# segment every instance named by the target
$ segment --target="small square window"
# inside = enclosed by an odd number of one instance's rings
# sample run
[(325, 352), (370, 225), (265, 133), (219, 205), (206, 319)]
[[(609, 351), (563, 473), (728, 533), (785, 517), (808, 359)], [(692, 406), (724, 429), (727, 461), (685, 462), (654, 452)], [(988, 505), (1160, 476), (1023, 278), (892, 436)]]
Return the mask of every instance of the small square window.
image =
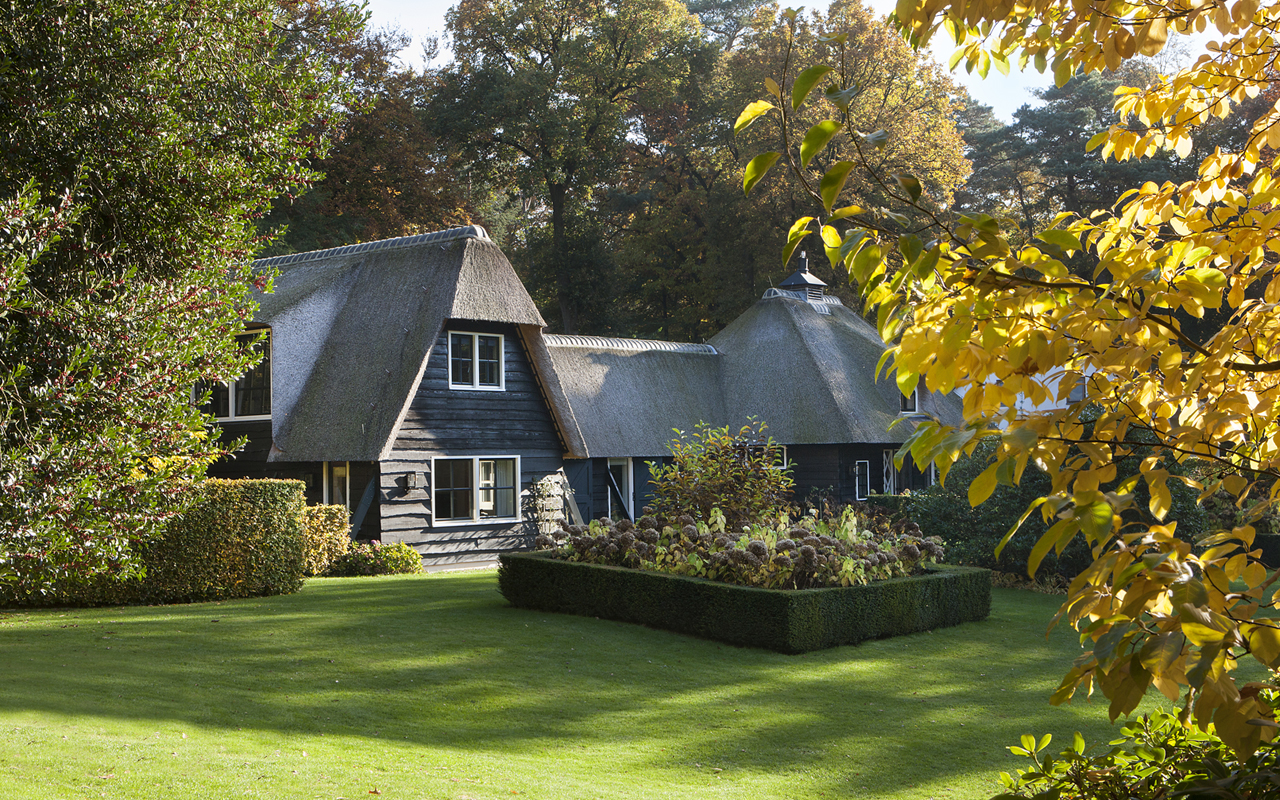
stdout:
[(504, 389), (504, 337), (500, 334), (483, 334), (460, 332), (449, 332), (448, 341), (449, 387), (453, 389), (500, 391)]

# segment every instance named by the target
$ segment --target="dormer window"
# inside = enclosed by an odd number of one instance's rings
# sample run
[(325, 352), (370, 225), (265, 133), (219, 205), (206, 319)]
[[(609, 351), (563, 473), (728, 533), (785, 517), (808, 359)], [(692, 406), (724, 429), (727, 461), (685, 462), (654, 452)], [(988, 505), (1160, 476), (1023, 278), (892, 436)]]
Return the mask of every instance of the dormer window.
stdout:
[(504, 337), (500, 334), (487, 334), (451, 331), (448, 338), (449, 385), (451, 389), (501, 391), (505, 389), (504, 366)]
[(901, 395), (901, 402), (900, 413), (907, 414), (912, 414), (917, 413), (918, 407), (918, 387), (909, 395)]
[(251, 348), (262, 356), (261, 361), (240, 378), (229, 382), (201, 383), (196, 388), (197, 396), (205, 390), (209, 391), (209, 399), (202, 407), (203, 411), (225, 421), (236, 421), (270, 419), (271, 413), (271, 341), (269, 329), (260, 329), (236, 336), (237, 344), (243, 349)]

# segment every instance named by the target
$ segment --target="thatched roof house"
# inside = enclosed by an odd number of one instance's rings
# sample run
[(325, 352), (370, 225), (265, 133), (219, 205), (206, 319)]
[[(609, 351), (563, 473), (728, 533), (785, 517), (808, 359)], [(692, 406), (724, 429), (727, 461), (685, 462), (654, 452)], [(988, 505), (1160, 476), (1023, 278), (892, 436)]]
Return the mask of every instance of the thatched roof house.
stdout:
[(897, 489), (928, 477), (897, 473), (885, 457), (908, 435), (911, 414), (932, 414), (956, 422), (959, 404), (948, 398), (902, 399), (891, 380), (875, 381), (874, 370), (884, 348), (871, 325), (822, 291), (822, 284), (803, 268), (704, 345), (544, 334), (544, 322), (507, 260), (482, 229), (472, 227), (268, 259), (258, 265), (276, 273), (273, 293), (261, 295), (256, 322), (268, 331), (265, 366), (215, 392), (211, 406), (228, 437), (248, 436), (250, 444), (235, 460), (215, 466), (214, 474), (298, 477), (307, 482), (312, 500), (348, 504), (361, 536), (406, 541), (437, 560), (470, 560), (527, 543), (530, 490), (549, 476), (566, 474), (583, 516), (634, 515), (647, 496), (647, 460), (662, 457), (675, 429), (691, 430), (698, 422), (739, 426), (752, 415), (766, 421), (774, 438), (786, 445), (802, 489), (827, 486), (847, 497)]

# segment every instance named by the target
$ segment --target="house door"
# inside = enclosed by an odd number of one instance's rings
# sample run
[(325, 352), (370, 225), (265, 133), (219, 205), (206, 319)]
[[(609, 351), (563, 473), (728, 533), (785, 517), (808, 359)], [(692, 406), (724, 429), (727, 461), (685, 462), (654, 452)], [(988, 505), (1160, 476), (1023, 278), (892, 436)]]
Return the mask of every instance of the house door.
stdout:
[(592, 519), (591, 494), (591, 464), (589, 460), (565, 460), (563, 464), (564, 472), (570, 488), (574, 494), (574, 499), (583, 521)]

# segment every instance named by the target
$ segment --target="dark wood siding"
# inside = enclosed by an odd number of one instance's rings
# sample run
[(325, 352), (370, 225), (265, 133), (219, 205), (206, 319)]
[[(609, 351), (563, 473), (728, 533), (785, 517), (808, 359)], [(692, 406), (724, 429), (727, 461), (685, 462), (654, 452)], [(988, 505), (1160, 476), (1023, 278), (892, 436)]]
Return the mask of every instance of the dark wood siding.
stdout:
[(838, 446), (832, 445), (787, 445), (787, 458), (793, 465), (792, 477), (795, 483), (794, 496), (795, 500), (804, 500), (813, 489), (824, 492), (829, 489), (837, 492), (841, 492), (840, 479), (840, 464)]
[[(536, 530), (527, 496), (533, 484), (562, 467), (562, 446), (515, 326), (468, 321), (450, 321), (438, 338), (389, 457), (381, 462), (380, 493), (381, 536), (384, 542), (403, 541), (417, 548), (429, 562), (444, 563), (486, 559), (499, 552), (530, 547)], [(431, 525), (431, 459), (454, 456), (520, 456), (521, 521), (486, 525)], [(453, 390), (448, 387), (448, 335), (450, 331), (503, 334), (504, 391)], [(408, 489), (406, 476), (412, 472), (417, 488)]]
[(884, 493), (890, 488), (899, 493), (907, 489), (916, 491), (929, 485), (929, 475), (917, 469), (910, 459), (894, 474), (892, 486), (885, 486), (885, 452), (896, 453), (898, 444), (843, 444), (839, 445), (788, 445), (788, 458), (794, 463), (795, 499), (804, 499), (813, 490), (824, 492), (830, 490), (836, 499), (843, 502), (856, 500), (856, 470), (858, 461), (866, 461), (869, 469), (869, 485), (871, 493)]
[(322, 502), (323, 482), (323, 465), (318, 462), (267, 462), (272, 440), (270, 419), (257, 421), (220, 423), (219, 442), (228, 446), (241, 437), (247, 437), (244, 447), (220, 459), (207, 469), (208, 477), (232, 479), (251, 478), (291, 479), (302, 480), (306, 486), (306, 499), (309, 505)]

